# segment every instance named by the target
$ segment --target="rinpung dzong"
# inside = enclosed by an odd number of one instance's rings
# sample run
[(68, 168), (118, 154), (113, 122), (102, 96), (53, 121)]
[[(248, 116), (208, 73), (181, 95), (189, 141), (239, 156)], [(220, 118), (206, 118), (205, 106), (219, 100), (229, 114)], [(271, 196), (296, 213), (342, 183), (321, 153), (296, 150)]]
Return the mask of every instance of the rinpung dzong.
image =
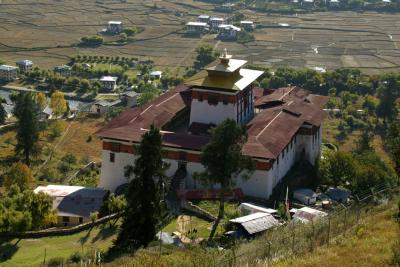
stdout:
[[(247, 126), (248, 139), (242, 150), (243, 154), (250, 156), (256, 161), (256, 169), (250, 178), (246, 180), (236, 177), (236, 187), (240, 188), (245, 195), (259, 198), (268, 199), (276, 185), (299, 159), (303, 158), (314, 164), (320, 153), (321, 139), (321, 125), (325, 115), (323, 108), (328, 99), (324, 96), (315, 95), (299, 87), (291, 87), (269, 90), (255, 87), (254, 83), (264, 72), (243, 68), (247, 61), (234, 59), (225, 52), (217, 61), (209, 65), (182, 85), (164, 94), (145, 106), (133, 108), (125, 111), (98, 132), (103, 141), (102, 165), (100, 186), (113, 191), (119, 186), (127, 182), (124, 176), (124, 167), (129, 164), (133, 164), (135, 159), (134, 145), (139, 143), (142, 136), (153, 124), (161, 130), (166, 161), (170, 164), (167, 174), (172, 177), (177, 172), (183, 172), (180, 183), (182, 189), (194, 189), (203, 187), (193, 177), (194, 173), (204, 169), (200, 161), (201, 150), (210, 140), (210, 128), (229, 118)], [(217, 184), (212, 188), (218, 188)]]

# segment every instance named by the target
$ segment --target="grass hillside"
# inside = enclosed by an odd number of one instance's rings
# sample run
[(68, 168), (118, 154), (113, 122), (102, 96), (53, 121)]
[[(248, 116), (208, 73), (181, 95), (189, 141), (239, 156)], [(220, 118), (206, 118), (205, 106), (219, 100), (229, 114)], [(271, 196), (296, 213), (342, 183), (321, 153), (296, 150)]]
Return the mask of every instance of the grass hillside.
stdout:
[(43, 263), (46, 253), (46, 262), (53, 258), (57, 258), (61, 257), (67, 259), (75, 252), (91, 253), (95, 250), (100, 250), (105, 251), (112, 245), (112, 241), (115, 237), (116, 228), (110, 228), (107, 226), (101, 226), (72, 235), (53, 237), (26, 239), (0, 240), (0, 267), (27, 266), (37, 266)]
[(383, 266), (399, 266), (397, 261), (397, 265), (393, 262), (394, 254), (395, 249), (398, 256), (400, 252), (400, 223), (394, 218), (399, 209), (393, 204), (390, 209), (378, 212), (367, 218), (353, 231), (350, 236), (344, 237), (340, 237), (334, 240), (329, 247), (327, 246), (319, 248), (315, 252), (274, 264), (273, 267), (284, 267), (295, 266), (302, 267), (315, 266), (322, 267), (327, 266), (331, 267), (356, 266), (370, 267)]

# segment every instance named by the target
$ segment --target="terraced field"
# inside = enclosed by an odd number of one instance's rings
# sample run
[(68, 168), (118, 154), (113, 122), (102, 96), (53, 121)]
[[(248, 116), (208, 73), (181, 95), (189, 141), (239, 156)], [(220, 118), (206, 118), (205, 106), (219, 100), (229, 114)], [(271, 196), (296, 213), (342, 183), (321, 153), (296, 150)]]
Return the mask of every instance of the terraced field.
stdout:
[[(400, 52), (398, 48), (400, 39), (400, 14), (374, 13), (336, 12), (311, 13), (288, 15), (267, 14), (245, 9), (241, 10), (247, 19), (254, 20), (259, 26), (254, 32), (255, 41), (245, 44), (233, 42), (218, 42), (213, 35), (207, 35), (200, 38), (188, 38), (183, 35), (184, 24), (188, 21), (195, 20), (198, 14), (225, 15), (214, 11), (214, 5), (192, 0), (145, 1), (129, 0), (125, 1), (107, 0), (87, 1), (69, 0), (65, 1), (43, 0), (29, 2), (22, 0), (1, 0), (0, 5), (0, 59), (11, 64), (17, 59), (30, 58), (41, 67), (50, 68), (68, 61), (68, 57), (72, 55), (137, 56), (143, 59), (152, 59), (160, 67), (192, 66), (195, 54), (194, 49), (202, 42), (207, 42), (221, 49), (225, 47), (237, 57), (244, 58), (253, 63), (268, 66), (317, 67), (329, 69), (341, 67), (360, 68), (369, 74), (384, 71), (400, 71)], [(103, 46), (96, 48), (83, 48), (75, 46), (81, 37), (99, 32), (109, 20), (122, 20), (125, 26), (137, 26), (145, 29), (135, 37), (135, 41), (123, 46)]]

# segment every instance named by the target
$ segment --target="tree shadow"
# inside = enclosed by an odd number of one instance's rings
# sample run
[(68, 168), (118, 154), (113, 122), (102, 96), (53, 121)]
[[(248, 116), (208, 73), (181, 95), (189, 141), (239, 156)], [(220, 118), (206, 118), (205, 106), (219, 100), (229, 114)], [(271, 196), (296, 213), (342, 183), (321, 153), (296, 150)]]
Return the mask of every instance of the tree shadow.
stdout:
[(118, 227), (117, 225), (113, 225), (107, 226), (107, 224), (105, 224), (95, 237), (92, 239), (91, 243), (94, 243), (100, 240), (103, 240), (108, 238), (114, 235), (117, 231)]
[(80, 244), (83, 245), (87, 242), (90, 236), (91, 230), (92, 232), (93, 227), (92, 227), (87, 231), (86, 235), (80, 238), (79, 241)]
[(1, 239), (0, 242), (0, 263), (11, 259), (18, 250), (19, 249), (18, 244), (19, 243), (21, 239), (19, 239), (13, 244), (11, 243), (12, 239)]

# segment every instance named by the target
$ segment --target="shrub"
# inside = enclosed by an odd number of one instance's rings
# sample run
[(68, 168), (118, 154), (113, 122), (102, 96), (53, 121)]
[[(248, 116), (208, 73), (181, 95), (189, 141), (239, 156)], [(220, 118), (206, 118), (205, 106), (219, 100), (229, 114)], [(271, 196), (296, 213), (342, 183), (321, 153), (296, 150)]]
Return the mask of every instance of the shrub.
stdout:
[(69, 258), (69, 262), (75, 263), (79, 263), (83, 258), (80, 252), (77, 251), (72, 254), (71, 255)]
[(56, 258), (52, 258), (48, 261), (47, 266), (50, 267), (56, 267), (63, 266), (64, 264), (64, 258), (60, 257), (54, 257)]

